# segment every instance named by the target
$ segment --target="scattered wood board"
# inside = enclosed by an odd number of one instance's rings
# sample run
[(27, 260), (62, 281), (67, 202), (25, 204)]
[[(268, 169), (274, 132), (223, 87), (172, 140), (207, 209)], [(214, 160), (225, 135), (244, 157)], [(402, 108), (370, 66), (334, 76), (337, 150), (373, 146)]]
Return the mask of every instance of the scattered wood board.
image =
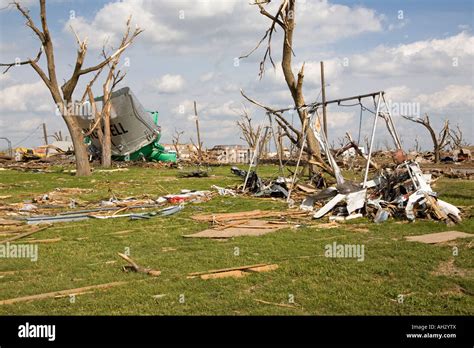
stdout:
[(286, 304), (270, 302), (258, 299), (253, 299), (257, 302), (265, 304), (279, 306), (279, 307), (290, 308), (297, 309), (299, 308), (295, 305)]
[(21, 225), (24, 223), (21, 221), (17, 220), (13, 220), (0, 218), (0, 226), (6, 226), (17, 225)]
[(253, 272), (266, 272), (278, 269), (279, 266), (276, 264), (255, 264), (257, 265), (241, 266), (237, 267), (214, 270), (210, 270), (205, 272), (197, 272), (188, 274), (187, 278), (189, 279), (199, 277), (202, 279), (214, 279), (230, 277), (239, 278), (248, 275)]
[(252, 218), (254, 219), (268, 217), (299, 217), (308, 215), (308, 213), (297, 210), (289, 211), (268, 211), (254, 210), (252, 211), (247, 211), (235, 213), (225, 213), (205, 214), (201, 214), (193, 215), (191, 218), (196, 221), (205, 222), (225, 222), (241, 220)]
[(31, 230), (27, 232), (20, 234), (17, 235), (13, 237), (3, 240), (0, 241), (0, 244), (10, 242), (26, 237), (35, 233), (43, 230), (51, 226), (49, 224), (48, 226), (42, 227), (40, 228), (36, 226), (31, 227)]
[(86, 292), (90, 292), (92, 290), (97, 290), (106, 289), (117, 286), (123, 285), (129, 283), (126, 281), (117, 281), (119, 282), (114, 282), (83, 287), (65, 290), (56, 291), (34, 295), (19, 297), (0, 301), (0, 305), (14, 304), (14, 303), (45, 299), (49, 298), (53, 298), (71, 295), (75, 295), (82, 294)]
[(62, 240), (61, 238), (52, 238), (50, 239), (34, 239), (22, 241), (24, 243), (35, 244), (39, 243), (40, 244), (45, 244), (58, 242)]
[(258, 220), (249, 220), (241, 224), (236, 225), (234, 222), (226, 226), (221, 226), (217, 228), (209, 229), (189, 235), (185, 235), (182, 237), (189, 238), (229, 238), (241, 236), (258, 236), (277, 231), (283, 229), (293, 226), (289, 224), (275, 224), (268, 221)]
[(318, 190), (316, 188), (306, 185), (301, 184), (297, 184), (296, 187), (302, 191), (306, 193), (314, 193)]
[(456, 231), (446, 231), (448, 232), (443, 232), (427, 234), (415, 236), (410, 236), (404, 237), (409, 241), (414, 241), (423, 243), (428, 244), (434, 244), (441, 243), (453, 240), (460, 238), (465, 238), (474, 237), (474, 234), (470, 234), (462, 232)]

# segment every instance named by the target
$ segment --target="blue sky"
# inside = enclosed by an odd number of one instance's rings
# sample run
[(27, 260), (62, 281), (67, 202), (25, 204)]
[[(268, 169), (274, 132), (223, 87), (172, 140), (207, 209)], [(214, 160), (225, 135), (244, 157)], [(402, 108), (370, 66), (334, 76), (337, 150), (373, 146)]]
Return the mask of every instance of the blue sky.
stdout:
[[(146, 30), (122, 57), (130, 62), (126, 77), (120, 86), (130, 86), (146, 108), (159, 110), (164, 142), (169, 142), (175, 129), (185, 130), (184, 141), (194, 136), (194, 124), (191, 118), (193, 100), (197, 100), (205, 146), (226, 143), (242, 143), (235, 124), (244, 101), (239, 92), (241, 87), (249, 95), (268, 105), (288, 107), (291, 103), (279, 66), (274, 71), (269, 64), (263, 80), (258, 79), (258, 66), (263, 54), (262, 48), (235, 66), (235, 58), (249, 51), (259, 40), (268, 26), (268, 20), (245, 0), (155, 0), (94, 1), (78, 0), (48, 0), (48, 19), (57, 51), (56, 64), (60, 76), (68, 78), (75, 60), (75, 40), (68, 26), (72, 25), (82, 38), (88, 36), (89, 48), (87, 65), (96, 62), (105, 37), (112, 46), (120, 37), (127, 17), (132, 13), (132, 21)], [(299, 0), (297, 4), (295, 42), (295, 72), (305, 62), (305, 95), (308, 102), (315, 101), (320, 91), (319, 61), (324, 60), (326, 65), (327, 93), (329, 99), (384, 90), (392, 103), (418, 103), (422, 112), (430, 115), (435, 128), (439, 128), (445, 118), (461, 126), (468, 141), (473, 142), (473, 101), (474, 38), (472, 33), (473, 1), (424, 1), (420, 0), (356, 1), (333, 1)], [(55, 115), (51, 98), (30, 66), (22, 66), (0, 76), (0, 136), (7, 136), (15, 143), (25, 138), (43, 122), (47, 123), (50, 132), (65, 130), (64, 121)], [(0, 63), (37, 54), (38, 42), (16, 10), (0, 10)], [(331, 107), (328, 111), (330, 140), (336, 143), (347, 130), (356, 135), (359, 109)], [(426, 149), (431, 144), (425, 131), (394, 114), (396, 124), (400, 129), (405, 147), (410, 148), (416, 137)], [(273, 43), (274, 61), (280, 62), (281, 32), (277, 32)], [(39, 23), (37, 1), (22, 1), (31, 11), (32, 17)], [(36, 132), (24, 142), (29, 146), (41, 144), (40, 131)], [(264, 117), (263, 111), (246, 103), (256, 122)], [(364, 116), (363, 134), (368, 133), (370, 126), (369, 116)], [(386, 134), (381, 131), (378, 142), (379, 147), (384, 146)], [(78, 87), (78, 97), (89, 77), (85, 77)], [(96, 93), (100, 93), (101, 84), (97, 82)], [(2, 7), (9, 1), (0, 1)]]

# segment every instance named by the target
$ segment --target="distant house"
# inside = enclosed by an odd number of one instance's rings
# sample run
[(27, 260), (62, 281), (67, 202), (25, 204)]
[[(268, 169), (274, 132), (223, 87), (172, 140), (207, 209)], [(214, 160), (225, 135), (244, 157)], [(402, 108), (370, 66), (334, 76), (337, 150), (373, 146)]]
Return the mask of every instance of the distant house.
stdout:
[(216, 145), (210, 150), (214, 155), (219, 163), (249, 163), (251, 155), (251, 150), (248, 146), (242, 145)]

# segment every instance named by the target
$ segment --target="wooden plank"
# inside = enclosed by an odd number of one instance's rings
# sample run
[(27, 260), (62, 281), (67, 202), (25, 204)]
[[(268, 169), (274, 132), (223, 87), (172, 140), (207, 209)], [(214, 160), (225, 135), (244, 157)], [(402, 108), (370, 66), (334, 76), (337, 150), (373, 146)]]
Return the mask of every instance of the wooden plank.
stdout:
[(253, 299), (257, 302), (265, 304), (278, 306), (281, 307), (296, 309), (298, 309), (298, 307), (294, 305), (270, 302), (258, 299)]
[(198, 276), (204, 274), (216, 273), (223, 272), (231, 271), (236, 270), (247, 270), (245, 269), (260, 267), (270, 265), (268, 264), (262, 263), (264, 264), (258, 264), (243, 266), (227, 268), (222, 269), (218, 269), (201, 272), (199, 272), (189, 273), (188, 276)]
[(52, 238), (50, 239), (36, 239), (21, 241), (24, 243), (34, 244), (33, 243), (45, 244), (58, 242), (62, 240), (62, 238)]
[(48, 226), (50, 225), (40, 228), (34, 227), (34, 229), (30, 231), (24, 233), (7, 239), (0, 241), (0, 245), (1, 244), (14, 241), (25, 237), (31, 235), (35, 233), (46, 229), (51, 226)]
[(448, 231), (446, 232), (434, 233), (422, 235), (414, 236), (408, 236), (404, 238), (409, 241), (415, 241), (427, 244), (434, 244), (441, 243), (457, 239), (458, 238), (467, 238), (474, 237), (474, 234), (470, 234), (462, 232), (456, 231)]
[(89, 286), (78, 288), (56, 291), (45, 293), (14, 298), (0, 301), (0, 305), (14, 304), (14, 303), (31, 301), (36, 300), (40, 300), (50, 298), (54, 298), (60, 296), (75, 295), (90, 291), (91, 290), (99, 290), (106, 289), (117, 286), (123, 285), (129, 283), (126, 281), (118, 281), (114, 282)]
[(240, 278), (245, 276), (249, 274), (245, 272), (240, 270), (233, 270), (235, 271), (230, 271), (215, 273), (206, 274), (200, 275), (201, 279), (215, 279), (231, 277), (236, 278)]

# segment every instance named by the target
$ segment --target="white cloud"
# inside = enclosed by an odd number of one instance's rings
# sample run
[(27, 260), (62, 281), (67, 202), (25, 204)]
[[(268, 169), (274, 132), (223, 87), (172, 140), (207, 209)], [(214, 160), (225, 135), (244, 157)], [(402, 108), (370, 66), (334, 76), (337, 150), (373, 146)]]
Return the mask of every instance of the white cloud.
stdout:
[(328, 127), (336, 129), (340, 129), (341, 128), (345, 130), (347, 130), (347, 126), (351, 124), (355, 119), (355, 113), (351, 112), (334, 111), (328, 110), (327, 115), (327, 119)]
[(127, 19), (131, 16), (132, 20), (131, 23), (133, 28), (137, 25), (144, 30), (140, 38), (150, 43), (163, 43), (173, 41), (180, 38), (181, 34), (165, 25), (150, 9), (152, 2), (144, 0), (127, 0), (120, 2), (108, 3), (96, 13), (95, 17), (90, 21), (83, 17), (79, 16), (69, 19), (63, 29), (69, 32), (71, 25), (81, 38), (88, 37), (89, 45), (94, 48), (101, 48), (105, 42), (112, 44), (118, 42), (121, 38), (124, 32)]
[(436, 39), (419, 41), (408, 44), (404, 44), (392, 47), (382, 45), (377, 47), (371, 51), (357, 54), (347, 57), (348, 66), (347, 70), (357, 75), (374, 76), (374, 75), (389, 76), (411, 76), (415, 74), (431, 73), (443, 76), (446, 75), (472, 73), (473, 60), (474, 54), (474, 37), (466, 32), (462, 32), (458, 34), (444, 39)]
[(176, 75), (166, 74), (160, 78), (152, 81), (151, 84), (158, 92), (163, 93), (176, 93), (183, 90), (184, 86), (185, 86), (185, 82), (184, 78), (180, 75)]
[(201, 82), (207, 82), (211, 80), (215, 77), (215, 73), (213, 72), (207, 72), (209, 73), (202, 74), (199, 79), (200, 79)]
[[(88, 36), (92, 48), (100, 48), (108, 37), (112, 43), (119, 40), (123, 32), (126, 19), (132, 14), (132, 21), (145, 30), (139, 39), (147, 44), (165, 46), (179, 52), (208, 51), (217, 46), (227, 46), (231, 42), (244, 50), (248, 43), (259, 39), (270, 24), (269, 19), (261, 15), (256, 6), (251, 6), (248, 2), (239, 0), (203, 0), (187, 1), (165, 0), (161, 1), (141, 0), (124, 0), (106, 4), (90, 20), (80, 16), (70, 20), (64, 25), (64, 30), (70, 31), (69, 26), (72, 25), (81, 36)], [(314, 43), (327, 43), (344, 38), (351, 37), (367, 32), (382, 31), (382, 16), (377, 14), (374, 10), (359, 6), (352, 7), (330, 3), (326, 0), (317, 2), (309, 1), (297, 2), (297, 29), (294, 36), (305, 36), (307, 32), (319, 33), (312, 38)], [(270, 3), (267, 7), (269, 12), (275, 12), (278, 4)], [(196, 38), (207, 39), (205, 45), (196, 44)]]
[(414, 100), (420, 103), (422, 110), (436, 110), (437, 112), (441, 112), (461, 107), (471, 111), (471, 115), (468, 117), (473, 117), (472, 112), (474, 109), (474, 88), (469, 85), (448, 85), (442, 90), (429, 94), (421, 94), (414, 98)]
[(4, 112), (15, 111), (29, 111), (38, 112), (45, 111), (54, 112), (53, 102), (47, 89), (42, 81), (37, 81), (39, 82), (13, 85), (0, 90), (0, 111)]
[(383, 16), (377, 14), (374, 10), (359, 6), (352, 7), (338, 4), (330, 4), (327, 0), (317, 1), (307, 0), (298, 4), (296, 8), (297, 24), (297, 29), (303, 36), (303, 33), (317, 33), (317, 35), (311, 36), (311, 40), (324, 43), (355, 36), (367, 32), (377, 32), (382, 30), (382, 26)]
[(412, 97), (411, 91), (409, 87), (408, 87), (404, 85), (402, 86), (396, 86), (385, 89), (387, 101), (389, 100), (397, 102), (400, 102), (408, 99)]

